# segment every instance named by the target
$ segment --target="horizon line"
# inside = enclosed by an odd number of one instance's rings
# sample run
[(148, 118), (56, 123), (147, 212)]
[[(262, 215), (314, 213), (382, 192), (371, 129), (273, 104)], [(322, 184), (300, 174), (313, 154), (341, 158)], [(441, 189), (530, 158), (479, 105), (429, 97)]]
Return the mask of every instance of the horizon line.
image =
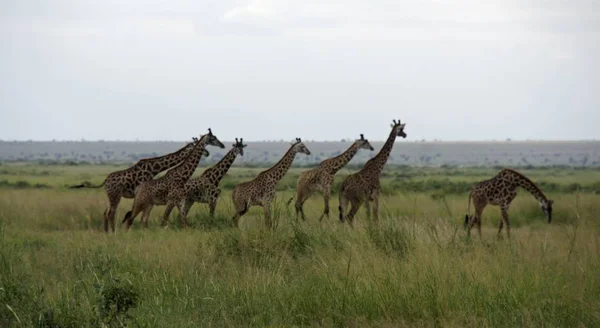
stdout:
[[(419, 139), (407, 140), (399, 140), (415, 143), (484, 143), (488, 142), (507, 143), (532, 142), (596, 142), (600, 141), (599, 139), (515, 139), (507, 138), (503, 140), (493, 139), (486, 139), (470, 140), (462, 139), (450, 140), (417, 138)], [(0, 142), (12, 143), (13, 142), (23, 143), (38, 142), (54, 142), (58, 143), (65, 142), (91, 142), (125, 142), (129, 143), (134, 142), (144, 143), (149, 142), (188, 142), (192, 140), (140, 140), (114, 139), (110, 140), (106, 139), (97, 139), (93, 140), (81, 139), (40, 139), (36, 140), (32, 139), (0, 139)], [(272, 139), (264, 139), (260, 140), (247, 140), (244, 142), (261, 143), (267, 142), (276, 143), (286, 143), (291, 142), (294, 140)], [(349, 142), (356, 139), (351, 138), (341, 138), (337, 140), (322, 140), (306, 139), (305, 142), (320, 142), (325, 143), (338, 142)], [(387, 140), (369, 140), (372, 142), (384, 142)], [(223, 142), (234, 142), (234, 140), (228, 140), (224, 139)]]

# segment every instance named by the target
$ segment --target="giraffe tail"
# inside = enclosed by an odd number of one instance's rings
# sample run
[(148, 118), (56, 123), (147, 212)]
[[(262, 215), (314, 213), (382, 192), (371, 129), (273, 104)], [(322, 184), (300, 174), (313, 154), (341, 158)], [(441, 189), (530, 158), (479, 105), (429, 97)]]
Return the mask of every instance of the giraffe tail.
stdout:
[(125, 215), (123, 221), (122, 219), (122, 223), (123, 223), (128, 220), (131, 216), (132, 215), (132, 211), (128, 211)]
[(292, 197), (287, 201), (286, 205), (289, 206), (290, 204), (294, 199), (294, 197)]
[(469, 222), (469, 217), (471, 201), (472, 197), (472, 193), (469, 193), (468, 202), (467, 212), (465, 216), (465, 219), (464, 226), (467, 227)]
[(91, 183), (87, 181), (81, 184), (72, 186), (69, 186), (69, 189), (89, 188), (99, 188), (104, 186), (106, 182), (106, 180), (105, 180), (99, 185), (95, 185), (97, 186), (92, 185)]

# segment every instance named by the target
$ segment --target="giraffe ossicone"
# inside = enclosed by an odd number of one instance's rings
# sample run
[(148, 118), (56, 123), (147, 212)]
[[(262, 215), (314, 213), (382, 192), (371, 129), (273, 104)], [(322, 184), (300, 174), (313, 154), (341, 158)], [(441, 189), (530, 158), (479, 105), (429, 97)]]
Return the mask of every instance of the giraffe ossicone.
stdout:
[(258, 174), (253, 180), (241, 183), (236, 186), (232, 193), (232, 198), (235, 210), (235, 214), (233, 218), (234, 223), (239, 229), (239, 219), (248, 211), (251, 206), (262, 206), (265, 214), (265, 223), (267, 227), (272, 228), (270, 206), (275, 196), (275, 187), (289, 169), (297, 153), (303, 153), (310, 156), (310, 151), (302, 142), (300, 138), (296, 138), (296, 142), (292, 144), (284, 156), (272, 167)]
[[(185, 183), (193, 174), (202, 156), (207, 153), (205, 147), (209, 145), (221, 148), (225, 147), (213, 133), (209, 127), (209, 133), (201, 136), (195, 144), (193, 149), (183, 161), (182, 163), (168, 171), (165, 175), (159, 178), (142, 183), (137, 189), (131, 211), (126, 214), (122, 222), (126, 222), (126, 228), (128, 231), (138, 213), (142, 213), (142, 225), (147, 228), (147, 222), (153, 206), (158, 205), (165, 205), (174, 197), (180, 194), (185, 185)], [(185, 226), (187, 226), (187, 214), (180, 206), (180, 218)]]
[(221, 192), (218, 186), (220, 181), (225, 175), (235, 160), (238, 155), (243, 156), (243, 150), (247, 145), (243, 143), (243, 138), (235, 138), (236, 142), (232, 145), (232, 149), (216, 164), (212, 167), (204, 171), (200, 177), (190, 179), (186, 182), (184, 187), (178, 195), (174, 195), (168, 203), (163, 216), (162, 225), (165, 225), (173, 208), (178, 205), (187, 214), (195, 202), (204, 203), (208, 203), (210, 216), (214, 217), (217, 202)]
[(189, 154), (198, 140), (197, 138), (193, 138), (193, 142), (187, 144), (182, 148), (172, 153), (157, 157), (140, 159), (136, 164), (124, 170), (121, 170), (110, 173), (104, 181), (99, 186), (93, 186), (86, 183), (70, 187), (71, 188), (99, 188), (104, 186), (108, 201), (108, 206), (104, 213), (104, 228), (105, 232), (109, 232), (109, 224), (112, 232), (115, 232), (115, 218), (117, 209), (122, 197), (129, 199), (134, 198), (137, 187), (143, 183), (151, 180), (161, 172), (167, 170), (180, 164)]
[[(341, 222), (348, 221), (351, 226), (355, 215), (363, 203), (366, 205), (367, 215), (370, 219), (370, 202), (373, 202), (373, 215), (377, 221), (379, 217), (379, 199), (381, 191), (380, 178), (381, 173), (388, 159), (394, 144), (396, 137), (406, 138), (407, 134), (404, 131), (406, 124), (399, 121), (393, 120), (392, 129), (387, 139), (382, 148), (375, 157), (366, 162), (360, 171), (349, 176), (341, 183), (339, 194), (339, 218)], [(347, 214), (346, 209), (349, 203), (351, 207)]]
[[(329, 217), (329, 201), (335, 174), (349, 162), (355, 155), (359, 149), (374, 150), (368, 140), (364, 138), (364, 134), (360, 134), (360, 139), (358, 139), (345, 151), (341, 154), (337, 156), (323, 161), (315, 168), (301, 173), (298, 179), (295, 207), (296, 211), (296, 218), (300, 215), (305, 221), (305, 215), (303, 209), (303, 204), (313, 193), (318, 192), (322, 194), (324, 199), (324, 209), (322, 214), (318, 220), (322, 220), (324, 216)], [(288, 200), (288, 204), (295, 198), (293, 197)]]

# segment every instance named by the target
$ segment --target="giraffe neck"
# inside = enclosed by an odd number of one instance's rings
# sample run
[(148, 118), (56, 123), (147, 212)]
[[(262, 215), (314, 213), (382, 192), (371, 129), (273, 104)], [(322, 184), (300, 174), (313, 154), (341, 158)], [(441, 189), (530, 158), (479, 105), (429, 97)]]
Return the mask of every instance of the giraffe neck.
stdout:
[(342, 168), (354, 157), (357, 152), (359, 148), (358, 143), (355, 142), (345, 151), (341, 154), (337, 156), (327, 160), (323, 161), (320, 165), (321, 167), (325, 167), (330, 173), (334, 174)]
[(535, 183), (528, 178), (521, 174), (517, 172), (512, 170), (506, 169), (509, 174), (514, 176), (515, 183), (520, 187), (526, 190), (536, 198), (540, 202), (546, 202), (547, 198), (544, 194)]
[(393, 128), (388, 138), (382, 148), (375, 157), (368, 161), (365, 165), (362, 171), (367, 171), (375, 175), (379, 175), (383, 169), (388, 159), (396, 139), (396, 132)]
[(236, 148), (234, 147), (215, 165), (204, 172), (201, 177), (208, 181), (211, 185), (218, 185), (220, 181), (228, 171), (232, 164), (235, 160), (237, 155)]
[(177, 151), (163, 156), (140, 160), (137, 165), (141, 170), (149, 172), (153, 175), (157, 175), (157, 174), (175, 166), (181, 163), (191, 152), (194, 148), (196, 144), (195, 142), (191, 142), (182, 148)]
[(269, 169), (261, 173), (262, 176), (271, 179), (266, 179), (275, 183), (275, 184), (280, 181), (289, 169), (294, 159), (297, 151), (293, 144), (292, 146), (280, 160), (279, 162)]
[(208, 135), (204, 135), (196, 144), (188, 156), (184, 160), (180, 165), (167, 172), (168, 173), (164, 176), (170, 179), (186, 181), (192, 176), (197, 166), (204, 151), (204, 149), (208, 140)]

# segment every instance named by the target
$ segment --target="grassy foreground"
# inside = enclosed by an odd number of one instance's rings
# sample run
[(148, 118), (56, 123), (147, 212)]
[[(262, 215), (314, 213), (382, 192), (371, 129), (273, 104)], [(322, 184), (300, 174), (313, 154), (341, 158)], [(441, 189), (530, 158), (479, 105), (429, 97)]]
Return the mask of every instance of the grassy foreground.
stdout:
[[(569, 192), (561, 186), (591, 186), (599, 180), (598, 171), (558, 171), (536, 170), (525, 172), (535, 180), (559, 186), (548, 194), (555, 200), (554, 222), (547, 226), (535, 200), (521, 190), (510, 211), (513, 226), (511, 240), (495, 238), (500, 209), (489, 206), (483, 214), (484, 237), (467, 240), (462, 225), (468, 194), (446, 186), (452, 183), (467, 184), (493, 176), (494, 170), (466, 169), (455, 171), (417, 170), (389, 169), (383, 182), (387, 192), (383, 199), (379, 225), (369, 222), (361, 209), (354, 229), (337, 222), (337, 194), (331, 200), (332, 218), (317, 222), (323, 199), (314, 196), (305, 206), (309, 221), (295, 221), (292, 208), (284, 203), (294, 194), (285, 186), (292, 184), (299, 171), (295, 169), (283, 183), (274, 211), (278, 218), (275, 231), (264, 230), (261, 209), (255, 208), (242, 218), (242, 230), (233, 229), (230, 222), (233, 211), (227, 187), (213, 220), (206, 215), (207, 205), (197, 203), (190, 214), (194, 229), (181, 229), (174, 214), (168, 230), (157, 227), (164, 207), (154, 208), (147, 231), (140, 228), (139, 217), (130, 233), (105, 234), (101, 231), (105, 197), (102, 190), (66, 190), (63, 185), (86, 180), (101, 182), (109, 167), (76, 167), (2, 166), (0, 180), (8, 181), (0, 190), (0, 327), (72, 327), (99, 326), (166, 327), (228, 326), (471, 327), (599, 327), (600, 319), (600, 196), (592, 192)], [(424, 191), (406, 192), (400, 186), (421, 181), (443, 181)], [(223, 184), (248, 180), (254, 171), (236, 168)], [(119, 210), (119, 220), (132, 202), (124, 199)], [(338, 179), (348, 174), (345, 170)]]

